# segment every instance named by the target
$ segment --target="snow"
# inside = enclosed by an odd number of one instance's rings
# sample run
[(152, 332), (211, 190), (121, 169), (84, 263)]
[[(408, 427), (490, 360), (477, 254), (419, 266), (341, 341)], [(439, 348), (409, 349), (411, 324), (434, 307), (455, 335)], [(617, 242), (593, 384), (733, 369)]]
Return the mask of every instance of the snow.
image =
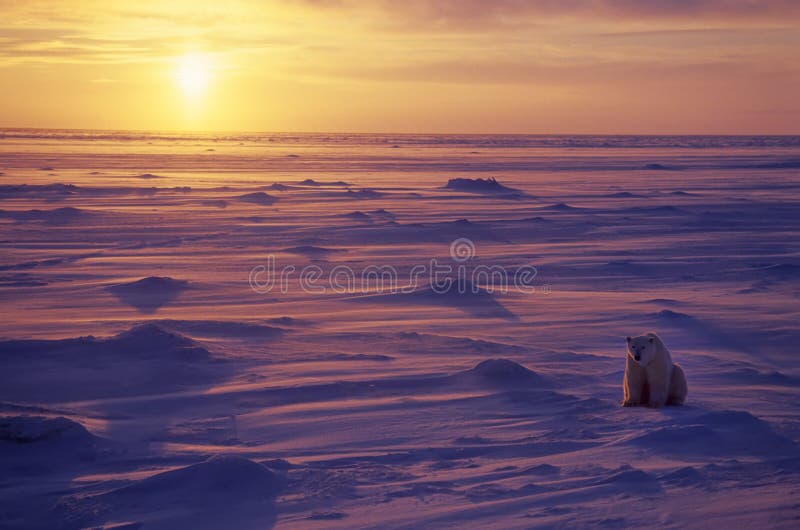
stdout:
[(271, 205), (279, 199), (264, 192), (252, 192), (235, 197), (236, 200), (249, 203), (263, 205)]
[(189, 504), (200, 509), (219, 504), (226, 505), (252, 500), (261, 500), (273, 498), (283, 489), (285, 479), (262, 465), (246, 458), (233, 455), (216, 455), (203, 462), (156, 474), (101, 495), (104, 500), (110, 499), (116, 502), (127, 500), (138, 504), (150, 502), (156, 505)]
[(501, 184), (494, 176), (487, 178), (478, 178), (474, 179), (464, 178), (453, 178), (449, 180), (445, 186), (446, 189), (461, 191), (472, 193), (485, 194), (518, 195), (520, 191)]
[[(0, 528), (68, 528), (424, 528), (705, 527), (796, 528), (800, 479), (800, 414), (798, 200), (798, 139), (739, 137), (563, 137), (231, 135), (221, 138), (199, 135), (11, 131), (0, 141), (0, 313)], [(657, 331), (687, 375), (689, 394), (685, 407), (620, 408), (626, 336)], [(520, 266), (536, 267), (531, 291), (494, 289), (486, 277), (441, 286), (425, 276), (408, 286), (412, 268), (432, 261), (453, 267), (502, 266), (492, 281), (511, 281)], [(394, 266), (401, 289), (382, 289), (374, 280), (344, 292), (330, 287), (328, 274), (346, 267), (358, 277), (370, 266)], [(285, 279), (264, 293), (250, 288), (251, 271), (271, 260)], [(315, 289), (302, 288), (301, 271), (321, 271)], [(452, 253), (451, 243), (467, 238), (466, 254)]]
[(110, 286), (107, 290), (122, 302), (135, 308), (141, 313), (154, 313), (161, 307), (169, 303), (179, 296), (182, 291), (188, 288), (188, 282), (184, 280), (179, 280), (168, 277), (147, 277), (139, 280)]

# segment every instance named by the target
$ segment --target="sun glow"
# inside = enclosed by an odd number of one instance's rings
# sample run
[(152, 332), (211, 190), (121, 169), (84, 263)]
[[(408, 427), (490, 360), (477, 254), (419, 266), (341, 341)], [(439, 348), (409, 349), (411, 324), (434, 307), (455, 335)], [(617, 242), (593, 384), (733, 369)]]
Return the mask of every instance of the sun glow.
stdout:
[(195, 98), (203, 94), (207, 88), (211, 79), (212, 63), (211, 59), (208, 55), (196, 53), (190, 53), (178, 58), (175, 71), (175, 78), (180, 89), (185, 96), (191, 98)]

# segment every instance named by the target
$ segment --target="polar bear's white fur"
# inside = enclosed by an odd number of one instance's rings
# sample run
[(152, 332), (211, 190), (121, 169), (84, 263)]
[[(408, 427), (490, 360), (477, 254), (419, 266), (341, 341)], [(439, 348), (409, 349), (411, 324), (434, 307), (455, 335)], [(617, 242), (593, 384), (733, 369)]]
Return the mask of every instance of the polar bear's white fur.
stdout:
[(624, 396), (622, 406), (629, 406), (645, 405), (656, 408), (666, 405), (682, 405), (686, 399), (687, 391), (687, 385), (685, 375), (680, 365), (673, 363), (669, 351), (658, 336), (651, 332), (640, 336), (626, 338), (627, 348), (625, 373), (623, 383)]

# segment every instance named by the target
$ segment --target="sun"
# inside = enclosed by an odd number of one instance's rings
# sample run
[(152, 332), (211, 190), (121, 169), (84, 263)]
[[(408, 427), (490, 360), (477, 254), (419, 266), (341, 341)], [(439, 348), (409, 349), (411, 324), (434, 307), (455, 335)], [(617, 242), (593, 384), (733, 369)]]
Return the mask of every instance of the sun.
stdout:
[(203, 94), (207, 88), (211, 80), (212, 68), (212, 61), (209, 55), (198, 53), (189, 53), (178, 58), (175, 70), (175, 79), (180, 89), (186, 97), (195, 98)]

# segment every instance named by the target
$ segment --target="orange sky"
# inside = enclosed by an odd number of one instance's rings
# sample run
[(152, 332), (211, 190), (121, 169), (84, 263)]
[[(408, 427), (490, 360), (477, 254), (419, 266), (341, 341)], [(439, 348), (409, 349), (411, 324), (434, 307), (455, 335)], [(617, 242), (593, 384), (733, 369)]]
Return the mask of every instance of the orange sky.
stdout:
[(194, 130), (516, 133), (800, 134), (800, 2), (789, 0), (312, 0), (200, 2), (150, 1), (0, 1), (0, 126), (127, 129)]

